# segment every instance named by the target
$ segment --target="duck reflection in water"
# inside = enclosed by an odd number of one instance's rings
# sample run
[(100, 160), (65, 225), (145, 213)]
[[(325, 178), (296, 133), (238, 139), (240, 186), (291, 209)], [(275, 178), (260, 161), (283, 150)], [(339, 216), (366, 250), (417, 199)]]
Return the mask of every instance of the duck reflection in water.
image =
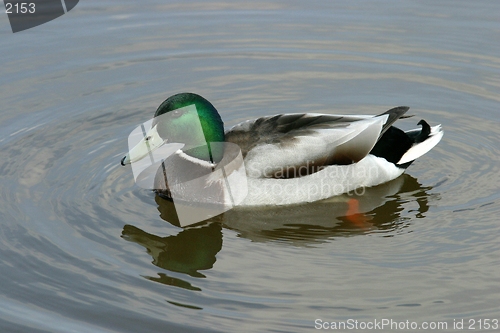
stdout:
[(125, 225), (122, 232), (122, 237), (127, 240), (138, 244), (146, 248), (148, 253), (153, 257), (152, 263), (157, 266), (168, 270), (187, 274), (194, 277), (206, 277), (197, 271), (212, 268), (216, 260), (216, 254), (222, 249), (222, 234), (221, 225), (217, 223), (207, 223), (206, 225), (184, 229), (176, 235), (164, 237), (160, 237), (146, 232), (136, 227), (129, 225)]
[[(390, 182), (374, 187), (365, 189), (357, 194), (347, 194), (319, 202), (293, 206), (251, 209), (237, 208), (184, 229), (176, 235), (161, 237), (149, 233), (130, 225), (125, 225), (122, 234), (123, 239), (142, 245), (153, 258), (152, 264), (169, 271), (182, 273), (199, 278), (206, 277), (198, 271), (211, 269), (216, 261), (216, 256), (222, 247), (222, 227), (235, 231), (242, 237), (255, 242), (278, 242), (285, 245), (300, 246), (310, 246), (337, 238), (377, 232), (391, 237), (406, 228), (412, 219), (401, 215), (406, 206), (411, 206), (407, 212), (415, 212), (415, 218), (422, 218), (429, 209), (428, 199), (439, 194), (429, 194), (431, 186), (424, 187), (412, 176), (406, 174)], [(174, 225), (178, 225), (178, 221), (173, 203), (156, 195), (160, 218)], [(200, 290), (185, 281), (171, 277), (164, 273), (159, 273), (159, 277), (146, 277), (157, 282), (193, 290)]]

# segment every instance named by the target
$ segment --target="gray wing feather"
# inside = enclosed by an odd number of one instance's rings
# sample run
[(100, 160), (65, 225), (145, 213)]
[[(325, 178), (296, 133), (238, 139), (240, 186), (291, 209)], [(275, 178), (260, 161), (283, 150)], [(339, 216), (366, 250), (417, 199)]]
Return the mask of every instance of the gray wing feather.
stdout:
[[(408, 107), (398, 107), (376, 116), (309, 114), (283, 114), (255, 119), (238, 124), (226, 132), (226, 141), (234, 143), (240, 147), (247, 166), (257, 170), (267, 169), (266, 175), (259, 175), (259, 177), (269, 177), (286, 178), (302, 176), (318, 171), (323, 167), (329, 165), (354, 163), (362, 159), (369, 153), (380, 137), (391, 125), (407, 111)], [(298, 175), (297, 169), (302, 170)]]

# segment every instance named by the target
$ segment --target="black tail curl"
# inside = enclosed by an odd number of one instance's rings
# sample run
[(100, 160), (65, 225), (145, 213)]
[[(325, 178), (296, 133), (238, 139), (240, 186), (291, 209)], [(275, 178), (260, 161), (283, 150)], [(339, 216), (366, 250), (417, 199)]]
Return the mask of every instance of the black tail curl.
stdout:
[[(430, 125), (423, 119), (417, 123), (422, 126), (421, 131), (411, 132), (408, 134), (400, 129), (393, 126), (387, 129), (385, 133), (383, 134), (370, 153), (371, 154), (378, 157), (384, 158), (389, 162), (396, 164), (401, 158), (413, 145), (424, 141), (429, 137), (431, 130)], [(407, 168), (413, 161), (397, 166), (403, 168)]]

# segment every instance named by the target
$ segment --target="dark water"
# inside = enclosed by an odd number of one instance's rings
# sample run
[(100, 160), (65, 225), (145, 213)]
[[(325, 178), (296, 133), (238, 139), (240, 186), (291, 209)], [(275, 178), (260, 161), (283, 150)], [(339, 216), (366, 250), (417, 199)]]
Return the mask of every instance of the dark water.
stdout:
[[(500, 318), (499, 165), (500, 3), (493, 1), (347, 2), (241, 2), (82, 1), (70, 13), (39, 27), (12, 35), (6, 16), (0, 22), (1, 77), (0, 152), (0, 332), (265, 332), (312, 332), (316, 320), (371, 322), (384, 319), (415, 322), (447, 322), (447, 331), (454, 332), (453, 323), (463, 319), (465, 328), (474, 323), (476, 331), (498, 331), (483, 324)], [(420, 118), (444, 126), (445, 136), (437, 147), (413, 164), (402, 177), (357, 196), (362, 214), (346, 217), (350, 197), (344, 196), (313, 204), (285, 208), (232, 210), (197, 228), (182, 229), (164, 220), (171, 220), (169, 205), (134, 184), (131, 170), (118, 165), (127, 147), (127, 136), (136, 125), (149, 119), (164, 98), (181, 91), (197, 92), (213, 102), (229, 126), (248, 118), (283, 112), (308, 112), (376, 114), (396, 105), (409, 105), (416, 117), (400, 121), (402, 129), (414, 128)]]

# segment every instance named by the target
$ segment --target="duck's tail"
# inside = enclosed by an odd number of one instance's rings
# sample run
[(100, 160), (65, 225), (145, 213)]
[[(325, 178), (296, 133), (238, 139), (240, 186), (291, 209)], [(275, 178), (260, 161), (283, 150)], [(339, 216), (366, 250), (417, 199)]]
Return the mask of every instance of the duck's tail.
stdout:
[(422, 130), (413, 130), (406, 132), (406, 135), (412, 139), (414, 143), (403, 155), (400, 159), (396, 164), (399, 165), (404, 165), (413, 161), (426, 153), (439, 143), (442, 138), (444, 133), (440, 124), (432, 127), (424, 120), (422, 120), (417, 124), (422, 125)]
[(370, 153), (370, 154), (383, 158), (401, 168), (406, 168), (416, 159), (431, 150), (441, 139), (443, 135), (443, 131), (440, 124), (431, 128), (425, 120), (421, 120), (418, 124), (423, 127), (420, 129), (416, 129), (405, 132), (391, 125), (381, 137)]

